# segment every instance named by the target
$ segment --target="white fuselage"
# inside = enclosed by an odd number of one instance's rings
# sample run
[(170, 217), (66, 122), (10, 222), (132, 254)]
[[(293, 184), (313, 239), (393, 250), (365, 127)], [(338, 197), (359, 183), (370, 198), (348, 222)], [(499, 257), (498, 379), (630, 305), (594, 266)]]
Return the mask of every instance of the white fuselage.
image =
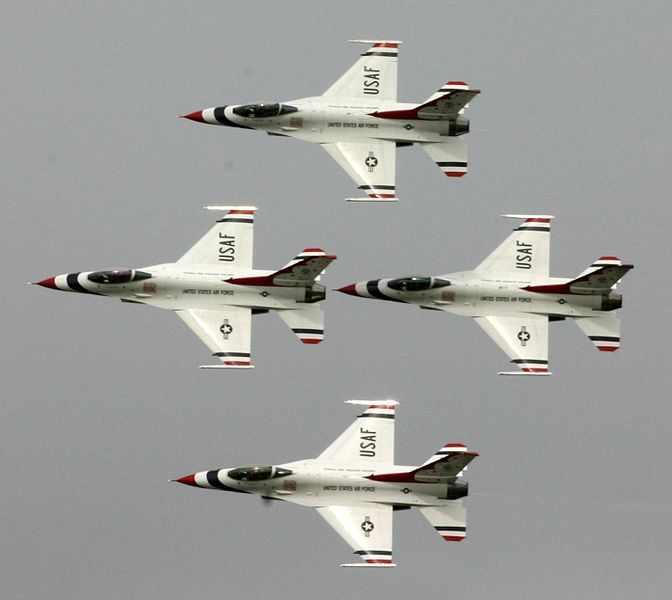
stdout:
[[(240, 481), (226, 475), (233, 469), (221, 469), (196, 473), (193, 486), (243, 492), (311, 507), (347, 505), (368, 502), (402, 507), (419, 506), (439, 506), (452, 503), (446, 497), (447, 483), (395, 483), (376, 481), (367, 478), (374, 471), (361, 465), (335, 464), (313, 459), (278, 465), (273, 469), (288, 469), (292, 474), (256, 481)], [(387, 473), (407, 473), (416, 467), (380, 464), (375, 470)], [(212, 486), (213, 477), (217, 478)]]
[(98, 283), (90, 280), (89, 276), (94, 272), (84, 272), (58, 276), (54, 278), (55, 285), (59, 290), (91, 293), (119, 298), (124, 301), (142, 303), (170, 310), (203, 309), (216, 309), (226, 306), (238, 306), (261, 310), (298, 308), (304, 301), (306, 293), (305, 286), (291, 287), (240, 285), (225, 282), (233, 277), (261, 277), (274, 272), (258, 270), (233, 273), (212, 265), (167, 263), (133, 270), (133, 273), (146, 273), (152, 277), (120, 283)]
[[(431, 142), (440, 142), (450, 135), (451, 127), (449, 120), (394, 119), (371, 116), (375, 111), (410, 110), (417, 105), (406, 103), (393, 103), (370, 105), (358, 98), (335, 98), (309, 97), (286, 102), (281, 105), (297, 108), (295, 112), (268, 117), (246, 117), (235, 114), (234, 109), (245, 105), (230, 105), (225, 107), (205, 109), (202, 114), (205, 122), (219, 125), (250, 128), (265, 131), (270, 134), (291, 137), (314, 143), (326, 143), (370, 138), (408, 143)], [(223, 109), (223, 117), (214, 111)]]
[[(498, 279), (483, 276), (473, 271), (466, 271), (442, 275), (433, 279), (450, 281), (450, 285), (416, 291), (407, 291), (392, 289), (388, 284), (399, 279), (384, 279), (360, 282), (348, 291), (344, 287), (341, 291), (364, 297), (403, 302), (417, 305), (426, 309), (440, 310), (470, 317), (503, 315), (522, 312), (561, 317), (577, 317), (594, 315), (594, 311), (601, 311), (602, 297), (598, 295), (574, 294), (554, 294), (533, 292), (522, 289), (533, 283), (528, 279), (524, 279), (517, 275), (503, 275)], [(549, 278), (547, 284), (562, 284), (571, 280), (564, 278)]]

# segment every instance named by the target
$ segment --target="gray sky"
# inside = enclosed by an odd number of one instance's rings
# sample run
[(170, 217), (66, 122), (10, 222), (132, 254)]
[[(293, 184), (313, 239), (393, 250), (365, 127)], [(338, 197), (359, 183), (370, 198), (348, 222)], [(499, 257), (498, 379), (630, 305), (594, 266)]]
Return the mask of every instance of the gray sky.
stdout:
[[(669, 450), (670, 224), (672, 125), (670, 110), (670, 2), (387, 2), (139, 2), (28, 2), (4, 7), (2, 23), (3, 249), (2, 455), (0, 596), (4, 598), (252, 598), (257, 599), (458, 597), (463, 598), (666, 598), (672, 586), (670, 508), (672, 469)], [(170, 312), (25, 286), (25, 282), (71, 271), (146, 265), (175, 260), (205, 232), (214, 217), (200, 207), (212, 203), (257, 205), (255, 267), (279, 268), (300, 248), (318, 246), (339, 255), (324, 280), (330, 288), (373, 277), (444, 273), (473, 267), (509, 233), (513, 222), (497, 217), (504, 212), (554, 213), (551, 270), (553, 276), (575, 276), (597, 256), (615, 254), (637, 267), (624, 281), (623, 346), (615, 355), (599, 354), (571, 322), (552, 325), (549, 379), (497, 378), (508, 359), (469, 319), (333, 294), (326, 299), (327, 339), (318, 347), (302, 346), (275, 315), (256, 317), (253, 327), (253, 372), (202, 372), (195, 367), (209, 360), (207, 348)], [(444, 544), (416, 510), (397, 514), (394, 539), (396, 571), (340, 570), (351, 550), (314, 511), (279, 502), (268, 508), (252, 497), (190, 489), (166, 481), (198, 470), (256, 462), (276, 463), (315, 456), (351, 422), (357, 411), (341, 403), (349, 397), (393, 397), (401, 402), (397, 422), (397, 462), (421, 463), (446, 441), (462, 441), (482, 454), (469, 470), (468, 537), (462, 544)], [(353, 63), (361, 49), (348, 38), (401, 38), (398, 98), (420, 102), (447, 80), (465, 80), (483, 92), (471, 105), (470, 175), (449, 181), (418, 148), (400, 150), (397, 165), (398, 205), (351, 205), (341, 200), (356, 191), (349, 177), (317, 146), (251, 132), (197, 125), (174, 116), (210, 106), (258, 100), (286, 100), (321, 93)]]

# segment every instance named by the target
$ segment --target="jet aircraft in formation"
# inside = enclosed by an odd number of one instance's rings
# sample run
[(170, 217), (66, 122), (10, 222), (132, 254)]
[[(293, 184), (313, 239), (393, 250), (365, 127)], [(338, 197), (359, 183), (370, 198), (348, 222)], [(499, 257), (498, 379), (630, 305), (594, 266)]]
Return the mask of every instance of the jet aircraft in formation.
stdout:
[(414, 304), (424, 309), (439, 310), (472, 317), (522, 371), (500, 372), (501, 375), (548, 375), (548, 338), (549, 322), (571, 318), (600, 351), (611, 352), (620, 348), (620, 320), (611, 311), (622, 307), (622, 296), (614, 291), (617, 283), (633, 267), (612, 256), (601, 257), (575, 278), (550, 278), (549, 270), (550, 222), (554, 217), (547, 215), (502, 215), (523, 220), (510, 236), (473, 270), (436, 276), (414, 276), (364, 281), (342, 287), (338, 291), (354, 296)]
[(253, 270), (253, 229), (256, 206), (211, 206), (207, 209), (228, 211), (204, 236), (175, 263), (168, 263), (135, 269), (109, 270), (71, 273), (48, 278), (36, 283), (45, 288), (120, 298), (124, 302), (146, 304), (174, 311), (224, 364), (206, 365), (200, 368), (251, 368), (251, 316), (275, 310), (303, 343), (314, 344), (323, 341), (324, 315), (318, 303), (325, 298), (325, 287), (316, 281), (324, 270), (336, 257), (318, 249), (305, 249), (279, 271)]
[(383, 40), (350, 40), (359, 43), (371, 44), (369, 48), (323, 95), (280, 102), (227, 105), (199, 110), (183, 117), (201, 123), (265, 131), (271, 135), (290, 137), (321, 145), (355, 182), (366, 197), (348, 198), (355, 201), (396, 201), (396, 148), (419, 144), (448, 177), (459, 177), (467, 174), (467, 144), (464, 136), (469, 130), (469, 120), (463, 116), (465, 106), (480, 92), (459, 81), (450, 81), (421, 103), (398, 103), (397, 98), (397, 61), (399, 41)]
[(364, 562), (340, 565), (346, 567), (393, 567), (392, 550), (393, 511), (416, 507), (445, 541), (461, 541), (466, 536), (466, 509), (460, 499), (468, 495), (468, 484), (459, 480), (467, 466), (478, 454), (461, 444), (446, 444), (420, 466), (400, 466), (394, 464), (394, 419), (397, 402), (392, 400), (371, 401), (351, 400), (345, 402), (368, 406), (345, 431), (316, 458), (277, 465), (254, 465), (197, 472), (175, 480), (180, 483), (202, 488), (254, 494), (266, 499), (280, 500), (315, 508)]

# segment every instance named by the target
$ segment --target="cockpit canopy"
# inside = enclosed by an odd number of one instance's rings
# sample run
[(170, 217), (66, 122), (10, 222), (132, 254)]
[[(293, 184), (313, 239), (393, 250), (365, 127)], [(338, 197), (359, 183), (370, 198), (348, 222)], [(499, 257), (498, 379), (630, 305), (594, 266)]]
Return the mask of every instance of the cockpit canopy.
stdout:
[(243, 481), (258, 481), (287, 476), (292, 474), (291, 470), (282, 468), (264, 465), (253, 465), (249, 466), (239, 467), (228, 471), (227, 476), (234, 480)]
[(394, 279), (387, 282), (387, 286), (392, 289), (399, 291), (406, 291), (410, 292), (417, 291), (421, 291), (443, 287), (451, 285), (450, 281), (439, 278), (424, 276), (410, 276), (405, 278)]
[(133, 281), (137, 281), (151, 278), (151, 274), (146, 272), (129, 269), (125, 270), (118, 270), (98, 271), (90, 273), (87, 277), (88, 280), (95, 283), (104, 284), (116, 284), (127, 283)]
[(267, 118), (299, 111), (296, 107), (289, 105), (277, 103), (268, 104), (262, 103), (258, 103), (256, 104), (248, 104), (238, 106), (232, 109), (233, 113), (239, 116), (247, 118)]

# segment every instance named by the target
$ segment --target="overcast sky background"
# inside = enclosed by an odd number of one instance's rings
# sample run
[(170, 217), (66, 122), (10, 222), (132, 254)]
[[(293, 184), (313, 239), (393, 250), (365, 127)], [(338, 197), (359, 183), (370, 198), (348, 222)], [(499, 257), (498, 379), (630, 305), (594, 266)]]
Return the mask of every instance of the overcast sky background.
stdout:
[[(357, 598), (667, 598), (672, 588), (670, 506), (672, 491), (670, 372), (670, 207), (672, 136), (670, 60), (672, 4), (668, 2), (387, 2), (6, 2), (0, 27), (3, 143), (2, 295), (1, 534), (2, 598)], [(615, 254), (636, 267), (623, 281), (622, 348), (616, 354), (599, 353), (572, 322), (552, 324), (549, 378), (497, 378), (508, 358), (467, 318), (334, 294), (326, 299), (327, 339), (317, 347), (301, 345), (276, 315), (254, 317), (252, 372), (200, 371), (196, 367), (211, 360), (207, 348), (170, 312), (82, 295), (53, 292), (24, 284), (65, 272), (172, 262), (197, 240), (217, 218), (200, 207), (212, 204), (257, 204), (255, 268), (279, 268), (301, 248), (318, 246), (338, 255), (323, 281), (331, 288), (374, 277), (445, 273), (473, 268), (516, 226), (498, 215), (508, 212), (553, 214), (551, 275), (574, 276), (598, 256)], [(396, 462), (419, 465), (446, 441), (464, 442), (482, 455), (469, 467), (468, 536), (461, 544), (445, 544), (416, 510), (395, 515), (394, 570), (340, 570), (352, 558), (347, 544), (311, 509), (167, 483), (168, 479), (205, 469), (315, 457), (352, 421), (358, 411), (341, 403), (351, 397), (398, 399)], [(419, 148), (401, 149), (397, 161), (398, 205), (355, 205), (342, 201), (357, 191), (348, 176), (317, 146), (248, 131), (204, 126), (174, 117), (202, 108), (240, 102), (289, 100), (321, 93), (354, 62), (364, 47), (346, 43), (351, 38), (401, 39), (398, 100), (420, 102), (447, 80), (465, 80), (483, 92), (471, 105), (470, 174), (459, 180), (446, 178)]]

